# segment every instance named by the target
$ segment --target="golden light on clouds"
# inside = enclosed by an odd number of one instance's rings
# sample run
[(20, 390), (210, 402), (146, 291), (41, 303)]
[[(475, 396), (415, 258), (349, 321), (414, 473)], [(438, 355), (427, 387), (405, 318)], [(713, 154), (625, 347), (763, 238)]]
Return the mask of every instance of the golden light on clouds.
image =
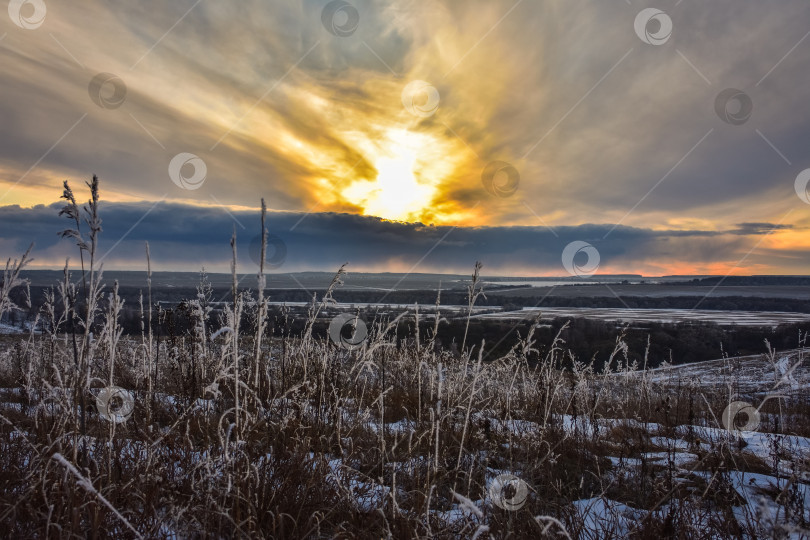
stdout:
[(762, 244), (763, 248), (775, 250), (805, 250), (810, 249), (810, 234), (808, 234), (806, 229), (802, 228), (797, 230), (778, 230), (773, 232), (763, 239)]
[[(432, 202), (439, 195), (442, 184), (453, 172), (452, 160), (447, 157), (453, 150), (450, 145), (433, 135), (401, 129), (390, 129), (380, 141), (366, 141), (368, 160), (376, 170), (376, 176), (370, 179), (360, 178), (354, 180), (339, 194), (347, 200), (352, 201), (360, 207), (364, 215), (372, 215), (392, 220), (407, 221), (417, 221), (432, 214)], [(442, 221), (441, 215), (432, 218)]]

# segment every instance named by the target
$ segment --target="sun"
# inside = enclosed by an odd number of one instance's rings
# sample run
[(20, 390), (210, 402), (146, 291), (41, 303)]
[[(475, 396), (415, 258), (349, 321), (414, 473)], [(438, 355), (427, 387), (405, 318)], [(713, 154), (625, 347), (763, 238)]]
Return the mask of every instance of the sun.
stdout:
[(372, 181), (365, 179), (355, 181), (343, 191), (342, 195), (364, 209), (364, 214), (395, 220), (407, 221), (415, 219), (427, 209), (436, 194), (439, 178), (431, 174), (430, 158), (435, 150), (435, 144), (429, 135), (401, 130), (393, 130), (388, 132), (384, 140), (372, 149), (374, 155), (371, 160), (377, 172), (376, 178)]
[(434, 190), (431, 186), (419, 183), (414, 174), (416, 163), (416, 156), (408, 153), (393, 158), (380, 158), (374, 165), (378, 172), (375, 186), (365, 208), (367, 213), (392, 219), (405, 219), (421, 210), (430, 203)]

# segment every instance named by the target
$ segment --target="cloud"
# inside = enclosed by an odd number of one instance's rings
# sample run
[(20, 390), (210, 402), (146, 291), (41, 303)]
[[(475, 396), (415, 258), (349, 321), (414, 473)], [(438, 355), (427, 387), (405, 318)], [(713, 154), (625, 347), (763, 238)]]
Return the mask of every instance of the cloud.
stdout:
[(770, 234), (776, 231), (793, 229), (794, 225), (785, 224), (763, 223), (756, 222), (754, 223), (741, 223), (737, 224), (737, 228), (729, 232), (732, 234), (747, 235), (765, 235)]
[[(591, 223), (621, 224), (606, 240), (634, 230), (656, 231), (641, 250), (675, 256), (692, 251), (718, 254), (713, 268), (730, 268), (741, 237), (763, 235), (773, 222), (784, 253), (804, 245), (798, 236), (785, 234), (790, 226), (801, 229), (810, 219), (792, 187), (797, 173), (810, 165), (805, 149), (810, 133), (805, 90), (810, 82), (810, 50), (797, 44), (805, 36), (810, 10), (802, 0), (785, 0), (776, 11), (755, 0), (725, 0), (699, 6), (683, 3), (663, 7), (674, 23), (673, 37), (661, 47), (641, 42), (632, 28), (636, 13), (645, 6), (591, 2), (525, 2), (507, 5), (480, 0), (423, 3), (352, 0), (361, 20), (352, 36), (337, 37), (325, 29), (320, 16), (326, 0), (280, 3), (246, 0), (237, 10), (227, 4), (195, 1), (118, 3), (89, 0), (77, 8), (49, 3), (45, 24), (35, 31), (4, 24), (0, 60), (5, 65), (0, 120), (0, 204), (53, 203), (62, 180), (101, 175), (108, 201), (142, 202), (144, 210), (159, 200), (201, 208), (221, 204), (236, 209), (254, 206), (261, 196), (281, 216), (310, 211), (366, 215), (460, 227), (447, 237), (463, 239), (469, 226), (506, 232), (512, 226), (541, 231), (490, 263), (531, 268), (542, 261), (529, 255), (539, 240), (556, 246), (557, 238), (542, 236), (543, 225), (584, 234)], [(209, 174), (200, 190), (184, 191), (170, 181), (167, 170), (171, 158), (184, 151), (204, 159)], [(517, 193), (504, 199), (490, 196), (482, 186), (481, 171), (493, 159), (512, 163), (521, 174)], [(441, 95), (438, 110), (428, 118), (411, 116), (401, 105), (401, 90), (414, 79), (429, 81)], [(715, 97), (725, 88), (737, 88), (749, 95), (755, 108), (749, 122), (736, 126), (724, 123), (715, 112)], [(126, 100), (118, 109), (100, 109), (88, 95), (88, 82), (101, 71), (116, 74), (127, 84)], [(414, 176), (380, 177), (391, 162), (414, 164)], [(391, 255), (378, 265), (407, 266), (412, 254)], [(605, 241), (606, 262), (615, 248), (632, 254), (633, 245), (613, 246)], [(674, 262), (637, 259), (651, 270)], [(779, 257), (757, 262), (778, 271)], [(396, 183), (403, 179), (414, 186), (397, 191)], [(17, 237), (3, 231), (3, 246)], [(375, 221), (359, 221), (376, 233)], [(414, 160), (395, 159), (410, 151)]]
[[(543, 227), (468, 227), (430, 226), (419, 223), (392, 222), (373, 217), (336, 213), (298, 213), (270, 212), (267, 223), (270, 234), (275, 239), (268, 251), (268, 259), (279, 263), (273, 271), (332, 270), (347, 262), (354, 271), (447, 272), (466, 273), (476, 260), (482, 261), (489, 274), (564, 275), (561, 256), (565, 247), (574, 240), (588, 242), (600, 252), (600, 273), (642, 273), (660, 276), (673, 261), (687, 273), (705, 273), (708, 268), (734, 270), (740, 273), (758, 266), (762, 261), (758, 254), (740, 264), (765, 224), (747, 224), (733, 231), (659, 230), (592, 224), (551, 229)], [(258, 211), (164, 203), (102, 203), (103, 230), (98, 256), (107, 268), (131, 269), (145, 266), (145, 243), (149, 241), (153, 268), (163, 270), (195, 270), (203, 266), (210, 270), (227, 271), (231, 255), (229, 241), (235, 231), (241, 270), (255, 272), (260, 224)], [(76, 247), (68, 240), (59, 238), (57, 232), (72, 225), (64, 218), (58, 218), (59, 204), (26, 208), (15, 206), (0, 207), (0, 230), (4, 231), (1, 254), (14, 257), (33, 241), (38, 267), (59, 267), (67, 256), (77, 259)], [(792, 253), (776, 264), (797, 264)], [(284, 253), (276, 251), (280, 240)], [(771, 264), (775, 255), (767, 254)]]

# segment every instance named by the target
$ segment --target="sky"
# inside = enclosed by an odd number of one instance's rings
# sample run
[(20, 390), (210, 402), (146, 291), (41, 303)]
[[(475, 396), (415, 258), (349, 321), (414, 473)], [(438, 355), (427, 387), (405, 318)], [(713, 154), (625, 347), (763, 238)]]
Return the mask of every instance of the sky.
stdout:
[(87, 200), (86, 182), (96, 173), (101, 180), (103, 230), (100, 251), (106, 269), (144, 269), (145, 241), (150, 243), (153, 269), (228, 271), (231, 236), (235, 231), (242, 268), (253, 271), (260, 234), (260, 199), (267, 201), (272, 271), (333, 270), (346, 261), (354, 271), (467, 273), (479, 259), (486, 274), (514, 275), (677, 274), (806, 274), (810, 256), (810, 114), (810, 5), (804, 0), (757, 1), (633, 0), (409, 0), (248, 0), (111, 1), (3, 0), (0, 12), (0, 257), (15, 258), (34, 241), (34, 267), (57, 268), (78, 257), (77, 247), (56, 234), (71, 224), (58, 216), (63, 181), (69, 180), (80, 200)]

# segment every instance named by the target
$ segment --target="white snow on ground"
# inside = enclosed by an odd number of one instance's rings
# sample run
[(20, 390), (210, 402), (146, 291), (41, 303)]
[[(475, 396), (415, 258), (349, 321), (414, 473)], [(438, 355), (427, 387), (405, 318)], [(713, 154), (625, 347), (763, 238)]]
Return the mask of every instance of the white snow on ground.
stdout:
[[(0, 335), (7, 334), (15, 334), (29, 333), (33, 327), (33, 323), (27, 320), (22, 327), (10, 324), (7, 322), (0, 322)], [(34, 332), (36, 334), (41, 334), (41, 325), (38, 325)]]
[(730, 384), (739, 392), (759, 395), (792, 394), (810, 389), (810, 350), (788, 350), (775, 356), (779, 359), (773, 364), (764, 354), (723, 359), (679, 365), (673, 365), (631, 373), (631, 377), (643, 377), (650, 382), (662, 384), (678, 384), (687, 383), (702, 389), (728, 388)]
[[(413, 422), (404, 419), (399, 421), (386, 423), (385, 426), (386, 433), (395, 433), (400, 434), (414, 431)], [(367, 424), (369, 428), (376, 433), (380, 432), (382, 428), (381, 422), (371, 421)]]
[[(329, 305), (330, 309), (345, 311), (350, 311), (358, 309), (371, 309), (375, 308), (384, 309), (392, 309), (405, 311), (409, 310), (414, 311), (414, 304), (388, 303), (352, 302), (337, 302)], [(460, 312), (467, 313), (470, 307), (462, 305), (447, 305), (441, 305), (439, 311), (443, 313), (458, 313)], [(274, 306), (307, 307), (311, 305), (311, 302), (279, 301), (271, 301), (267, 303)], [(474, 306), (472, 309), (473, 313), (485, 312), (500, 309), (500, 306)], [(420, 313), (429, 313), (435, 310), (431, 305), (419, 305)], [(216, 301), (211, 304), (218, 304)]]
[[(727, 474), (731, 486), (742, 498), (744, 504), (733, 507), (733, 511), (738, 520), (745, 521), (752, 516), (762, 516), (764, 527), (780, 526), (784, 520), (785, 507), (774, 500), (774, 494), (792, 486), (799, 510), (805, 512), (805, 520), (810, 521), (810, 471), (801, 469), (803, 460), (810, 459), (810, 438), (791, 435), (778, 435), (755, 431), (730, 432), (724, 428), (678, 425), (674, 439), (661, 435), (657, 425), (646, 425), (651, 444), (673, 451), (674, 466), (681, 472), (690, 471), (697, 462), (698, 455), (688, 451), (694, 448), (710, 450), (712, 446), (725, 441), (732, 447), (760, 458), (770, 465), (774, 465), (774, 451), (778, 448), (783, 455), (779, 463), (780, 478), (770, 475), (732, 470)], [(777, 356), (778, 360), (773, 364), (763, 355), (727, 359), (651, 370), (637, 375), (661, 384), (679, 384), (686, 379), (705, 389), (726, 387), (732, 377), (738, 389), (762, 396), (775, 389), (782, 393), (810, 388), (810, 355), (801, 351), (790, 351)], [(582, 538), (597, 539), (613, 531), (625, 536), (646, 512), (634, 509), (624, 504), (604, 498), (577, 500), (575, 506), (586, 523)], [(641, 465), (642, 457), (611, 457), (616, 473), (625, 475)], [(667, 465), (670, 458), (667, 451), (642, 453), (644, 459)], [(793, 527), (785, 538), (810, 538), (810, 531), (803, 531)], [(692, 473), (708, 481), (712, 478), (712, 472), (696, 470)], [(576, 424), (569, 418), (563, 418), (563, 424), (569, 434)], [(789, 479), (792, 472), (798, 473), (799, 483), (792, 485)], [(629, 422), (625, 420), (599, 420), (600, 425), (615, 422)], [(663, 516), (666, 512), (667, 506), (663, 504), (656, 513)], [(587, 428), (587, 419), (580, 418), (576, 422)], [(689, 435), (697, 439), (690, 443), (683, 438)], [(798, 470), (792, 471), (793, 462), (798, 462)]]
[(641, 458), (624, 457), (608, 456), (608, 457), (615, 468), (620, 471), (630, 471), (634, 467), (641, 467)]
[(19, 334), (25, 332), (22, 328), (5, 323), (0, 323), (0, 334)]
[(783, 356), (775, 365), (775, 369), (774, 378), (780, 386), (784, 385), (790, 388), (797, 388), (801, 385), (797, 379), (796, 368), (798, 370), (797, 361), (789, 356)]
[[(784, 509), (773, 500), (772, 494), (790, 487), (787, 479), (757, 473), (734, 471), (729, 472), (728, 478), (733, 488), (745, 501), (743, 505), (734, 507), (733, 510), (736, 518), (742, 522), (753, 515), (762, 515), (772, 524), (781, 523), (780, 516), (784, 516)], [(810, 486), (800, 483), (795, 486), (799, 500), (798, 504), (804, 513), (806, 521), (810, 521)], [(797, 529), (792, 531), (788, 538), (795, 539), (806, 539), (810, 531), (802, 531)], [(712, 475), (706, 471), (696, 473), (708, 481)]]
[[(763, 492), (774, 489), (772, 488), (781, 489), (786, 488), (787, 480), (783, 478), (781, 480), (771, 476), (761, 474), (732, 471), (730, 474), (730, 479), (734, 488), (745, 498), (749, 509), (756, 512), (756, 507), (762, 504), (763, 498), (772, 504), (772, 509), (776, 509), (776, 504), (767, 497), (763, 497)], [(802, 503), (806, 516), (806, 520), (810, 521), (810, 487), (806, 484), (798, 484), (797, 487), (799, 495), (804, 503)]]
[(690, 448), (690, 443), (682, 439), (674, 439), (666, 437), (658, 436), (653, 436), (650, 440), (652, 444), (664, 448), (670, 448), (674, 450), (686, 450)]
[[(358, 471), (345, 466), (342, 459), (333, 459), (328, 461), (328, 466), (331, 472), (326, 478), (333, 482), (341, 489), (347, 492), (355, 502), (357, 509), (362, 512), (371, 512), (381, 507), (391, 492), (391, 488), (381, 485), (362, 475)], [(315, 456), (310, 453), (311, 458)]]
[(643, 454), (644, 459), (658, 464), (667, 465), (671, 457), (673, 464), (677, 467), (681, 467), (698, 459), (698, 455), (687, 452), (673, 452), (671, 455), (667, 452), (649, 452)]
[(473, 412), (470, 417), (471, 421), (478, 424), (489, 421), (489, 428), (496, 433), (510, 433), (517, 438), (537, 434), (540, 427), (537, 423), (518, 419), (503, 419), (492, 416), (492, 411)]
[(789, 312), (697, 310), (681, 309), (585, 308), (538, 308), (528, 307), (520, 310), (472, 315), (473, 318), (518, 320), (535, 318), (539, 315), (543, 321), (558, 318), (583, 318), (615, 322), (622, 321), (627, 322), (668, 323), (691, 322), (697, 321), (710, 322), (725, 326), (773, 326), (790, 323), (800, 323), (810, 321), (810, 314)]
[(573, 505), (582, 517), (585, 525), (581, 538), (594, 539), (594, 540), (606, 537), (612, 532), (621, 535), (626, 535), (637, 520), (644, 516), (644, 512), (615, 501), (604, 498), (591, 498), (574, 501)]
[[(785, 509), (773, 500), (773, 494), (790, 487), (787, 478), (779, 479), (770, 475), (732, 470), (728, 474), (728, 480), (735, 491), (742, 497), (743, 503), (733, 507), (734, 516), (741, 522), (745, 522), (753, 516), (765, 516), (765, 525), (780, 525)], [(637, 523), (647, 515), (648, 511), (637, 509), (604, 497), (598, 497), (575, 501), (573, 505), (584, 521), (584, 529), (580, 538), (595, 539), (601, 538), (610, 534), (627, 535)], [(805, 520), (810, 521), (810, 486), (801, 482), (794, 487), (797, 499), (796, 507), (805, 513)], [(793, 529), (786, 538), (796, 539), (807, 538), (808, 531)], [(712, 480), (712, 473), (705, 471), (695, 471), (695, 475), (702, 478), (708, 482)], [(660, 517), (666, 515), (669, 506), (663, 505), (652, 511)], [(629, 464), (633, 461), (625, 459), (624, 464)], [(611, 459), (618, 465), (616, 458)]]
[[(767, 433), (763, 433), (756, 431), (739, 431), (731, 432), (725, 429), (701, 426), (691, 426), (694, 434), (704, 442), (718, 442), (726, 439), (733, 448), (743, 447), (742, 452), (752, 454), (768, 462), (772, 459), (774, 448), (780, 448), (787, 451), (791, 455), (801, 458), (810, 458), (810, 438), (791, 435), (786, 435)], [(690, 426), (678, 426), (677, 431), (678, 435), (685, 436)]]
[[(613, 465), (613, 474), (630, 474), (645, 461), (649, 464), (666, 467), (672, 463), (679, 474), (689, 471), (699, 462), (697, 451), (708, 450), (719, 442), (727, 441), (731, 447), (761, 458), (767, 464), (773, 464), (774, 448), (782, 449), (795, 460), (810, 459), (810, 438), (791, 435), (777, 435), (756, 431), (731, 432), (719, 427), (681, 425), (676, 428), (673, 437), (666, 437), (662, 425), (623, 418), (601, 418), (593, 421), (588, 416), (552, 415), (549, 419), (550, 427), (561, 428), (566, 435), (590, 437), (619, 426), (638, 427), (648, 434), (652, 450), (629, 457), (606, 456)], [(755, 393), (781, 382), (778, 389), (807, 387), (810, 380), (808, 354), (792, 351), (776, 356), (780, 359), (772, 365), (763, 355), (656, 369), (637, 374), (662, 384), (677, 384), (689, 377), (706, 388), (723, 387), (727, 379), (733, 377), (739, 386)], [(790, 460), (782, 459), (776, 476), (732, 470), (728, 472), (728, 480), (744, 502), (733, 510), (739, 520), (752, 515), (784, 516), (784, 508), (774, 501), (773, 494), (786, 487), (791, 466)], [(586, 525), (579, 538), (597, 539), (611, 533), (627, 534), (648, 512), (602, 497), (573, 501), (573, 506)], [(341, 460), (327, 458), (325, 463), (330, 471), (328, 478), (354, 501), (359, 512), (372, 512), (382, 507), (392, 496), (391, 489), (364, 475)], [(471, 414), (471, 422), (489, 421), (491, 430), (498, 433), (510, 433), (517, 438), (536, 436), (543, 426), (520, 418), (500, 419), (490, 410)], [(432, 514), (449, 524), (477, 519), (475, 509), (493, 505), (486, 492), (478, 500), (456, 502), (446, 510), (431, 510)], [(24, 412), (19, 399), (24, 395), (21, 388), (0, 388), (0, 410)], [(810, 521), (810, 471), (798, 470), (800, 481), (795, 490)], [(343, 407), (339, 415), (346, 421), (361, 418), (368, 429), (378, 434), (382, 424), (370, 416), (360, 415), (351, 407)], [(142, 443), (125, 440), (119, 450), (139, 459), (146, 459), (146, 449)], [(260, 410), (293, 411), (301, 405), (290, 399), (278, 399)], [(401, 420), (384, 425), (388, 433), (407, 433), (414, 428), (408, 420)], [(215, 404), (214, 400), (198, 399), (190, 405), (194, 410), (211, 412)], [(403, 463), (386, 464), (398, 471), (424, 466), (424, 459)], [(179, 409), (186, 408), (171, 395), (159, 394), (155, 397), (161, 402)], [(497, 474), (514, 474), (520, 477), (520, 471), (487, 469), (486, 481), (490, 483)], [(713, 475), (706, 470), (695, 470), (693, 474), (708, 481)], [(107, 443), (87, 436), (91, 454), (97, 445)], [(316, 415), (317, 409), (306, 406), (300, 414)], [(655, 512), (660, 515), (667, 511), (664, 504)], [(325, 458), (311, 455), (314, 464)], [(33, 414), (34, 407), (26, 407), (27, 414)], [(801, 538), (803, 533), (797, 532), (790, 538)]]
[(0, 402), (0, 407), (7, 410), (13, 410), (18, 412), (22, 412), (23, 408), (23, 404), (21, 403), (7, 402)]

